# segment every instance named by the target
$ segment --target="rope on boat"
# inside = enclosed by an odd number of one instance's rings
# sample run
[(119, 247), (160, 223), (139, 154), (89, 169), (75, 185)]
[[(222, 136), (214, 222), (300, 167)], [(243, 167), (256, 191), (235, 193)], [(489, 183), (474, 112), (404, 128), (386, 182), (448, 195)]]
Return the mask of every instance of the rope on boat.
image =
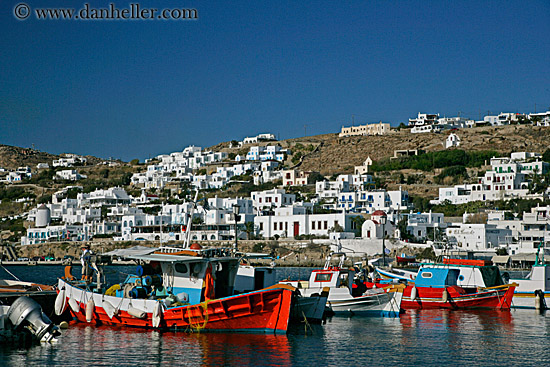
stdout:
[(18, 281), (22, 281), (21, 280), (7, 269), (0, 263), (0, 266), (10, 275), (16, 280)]
[[(186, 315), (188, 319), (189, 326), (193, 332), (201, 332), (206, 326), (208, 322), (209, 317), (208, 310), (208, 306), (209, 300), (206, 300), (194, 306), (188, 306), (184, 315)], [(200, 315), (201, 316), (191, 315), (191, 310), (197, 310)], [(199, 320), (196, 322), (192, 321), (192, 318), (199, 319)], [(200, 320), (202, 317), (202, 321)], [(202, 307), (202, 312), (201, 310)]]
[(314, 331), (307, 319), (303, 310), (302, 311), (303, 321), (302, 321), (304, 324), (305, 335), (307, 336), (308, 332), (308, 328), (311, 332), (313, 336), (314, 335)]

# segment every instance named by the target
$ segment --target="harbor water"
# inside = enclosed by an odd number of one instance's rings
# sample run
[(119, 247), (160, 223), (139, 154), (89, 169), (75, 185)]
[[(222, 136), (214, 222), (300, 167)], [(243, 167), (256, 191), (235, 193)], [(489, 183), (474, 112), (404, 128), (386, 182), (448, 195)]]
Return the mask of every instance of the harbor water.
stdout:
[[(63, 331), (57, 343), (16, 347), (0, 346), (0, 366), (171, 366), (175, 365), (258, 366), (320, 365), (333, 366), (351, 365), (372, 366), (459, 366), (468, 365), (491, 366), (546, 366), (550, 364), (550, 312), (538, 314), (535, 310), (483, 311), (420, 310), (406, 312), (399, 318), (332, 317), (323, 325), (296, 324), (284, 335), (164, 332), (116, 327), (98, 327), (82, 324), (76, 324)], [(63, 270), (61, 266), (12, 266), (7, 269), (22, 280), (52, 284)], [(307, 278), (309, 269), (290, 268), (283, 271), (282, 277)], [(133, 267), (117, 267), (107, 275), (110, 279), (123, 278)], [(7, 278), (6, 274), (0, 268), (0, 276)]]

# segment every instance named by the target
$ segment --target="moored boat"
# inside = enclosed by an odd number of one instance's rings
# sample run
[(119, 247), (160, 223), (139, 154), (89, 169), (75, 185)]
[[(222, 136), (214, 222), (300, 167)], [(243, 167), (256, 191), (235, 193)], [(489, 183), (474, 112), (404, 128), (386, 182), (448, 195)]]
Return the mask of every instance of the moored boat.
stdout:
[[(484, 287), (464, 287), (459, 285), (459, 280), (462, 275), (460, 270), (456, 268), (456, 264), (452, 266), (441, 264), (423, 264), (420, 269), (414, 283), (409, 283), (403, 292), (403, 299), (401, 303), (402, 309), (424, 309), (437, 308), (460, 309), (471, 309), (484, 308), (504, 310), (510, 309), (516, 284), (503, 284), (497, 269), (492, 273), (493, 278), (486, 277), (487, 282), (493, 281)], [(465, 267), (474, 267), (477, 265), (461, 265)]]
[[(140, 264), (136, 273), (128, 276), (123, 283), (108, 286), (101, 283), (101, 272), (97, 273), (96, 283), (71, 279), (59, 279), (58, 287), (59, 293), (56, 303), (56, 312), (60, 313), (67, 308), (76, 320), (88, 323), (164, 329), (198, 331), (225, 331), (285, 333), (287, 329), (294, 288), (286, 286), (277, 286), (237, 295), (233, 294), (234, 284), (239, 258), (231, 256), (231, 249), (196, 250), (176, 248), (161, 248), (130, 252), (118, 251), (115, 255), (134, 260)], [(100, 269), (94, 256), (91, 256), (96, 270)]]
[[(325, 309), (329, 293), (329, 288), (325, 287), (319, 292), (311, 294), (307, 296), (302, 293), (298, 287), (298, 284), (294, 284), (295, 290), (291, 311), (291, 320), (300, 321), (306, 319), (310, 322), (317, 323), (321, 323), (325, 318)], [(276, 267), (255, 267), (240, 262), (237, 274), (235, 285), (235, 292), (240, 293), (261, 289), (277, 283)]]
[(524, 278), (519, 278), (511, 279), (508, 281), (517, 284), (514, 295), (512, 307), (517, 308), (539, 309), (543, 310), (548, 308), (545, 298), (550, 297), (550, 266), (545, 264), (543, 254), (540, 258), (538, 253), (535, 263), (532, 267), (530, 273)]
[[(401, 294), (399, 291), (389, 292), (382, 289), (368, 289), (364, 286), (359, 288), (353, 288), (355, 272), (354, 268), (349, 269), (344, 267), (344, 262), (346, 258), (345, 253), (333, 253), (328, 258), (323, 269), (313, 270), (308, 281), (281, 281), (281, 283), (288, 284), (298, 287), (303, 294), (307, 297), (313, 294), (322, 292), (323, 288), (329, 288), (328, 300), (327, 304), (334, 314), (357, 314), (367, 316), (384, 316), (395, 317), (399, 316), (400, 310)], [(340, 256), (340, 260), (338, 266), (332, 266), (331, 263), (333, 256)]]
[(35, 300), (42, 308), (45, 313), (49, 315), (53, 314), (53, 304), (57, 294), (54, 286), (46, 285), (18, 280), (0, 279), (0, 304), (8, 306), (12, 304), (19, 296), (26, 296)]

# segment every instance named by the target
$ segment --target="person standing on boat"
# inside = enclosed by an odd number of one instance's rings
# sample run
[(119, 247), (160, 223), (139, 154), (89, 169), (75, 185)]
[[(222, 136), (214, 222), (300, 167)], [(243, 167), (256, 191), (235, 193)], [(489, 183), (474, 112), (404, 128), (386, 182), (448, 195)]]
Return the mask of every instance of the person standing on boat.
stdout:
[(93, 273), (93, 269), (92, 269), (90, 260), (91, 260), (92, 251), (90, 249), (90, 245), (86, 244), (85, 244), (81, 246), (82, 253), (80, 258), (82, 267), (82, 280), (91, 280), (91, 277)]

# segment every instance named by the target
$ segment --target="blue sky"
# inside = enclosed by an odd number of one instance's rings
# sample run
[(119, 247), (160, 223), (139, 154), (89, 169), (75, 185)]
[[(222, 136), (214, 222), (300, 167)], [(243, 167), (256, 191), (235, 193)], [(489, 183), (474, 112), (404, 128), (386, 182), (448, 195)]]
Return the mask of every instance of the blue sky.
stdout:
[[(308, 135), (338, 132), (342, 125), (349, 125), (354, 114), (356, 123), (388, 121), (395, 125), (422, 111), (455, 117), (459, 113), (476, 119), (488, 112), (534, 112), (550, 107), (550, 1), (294, 1), (141, 1), (141, 7), (184, 7), (197, 9), (200, 17), (195, 21), (61, 21), (28, 19), (20, 22), (13, 15), (13, 9), (20, 0), (5, 0), (0, 5), (0, 143), (40, 149), (52, 153), (70, 152), (131, 160), (179, 150), (190, 144), (206, 147), (222, 141), (237, 140), (264, 132), (274, 133), (282, 139), (304, 136), (304, 124)], [(24, 0), (30, 7), (61, 6), (82, 7), (85, 1)], [(106, 6), (109, 1), (89, 1), (92, 6)], [(129, 3), (112, 1), (121, 9)]]

